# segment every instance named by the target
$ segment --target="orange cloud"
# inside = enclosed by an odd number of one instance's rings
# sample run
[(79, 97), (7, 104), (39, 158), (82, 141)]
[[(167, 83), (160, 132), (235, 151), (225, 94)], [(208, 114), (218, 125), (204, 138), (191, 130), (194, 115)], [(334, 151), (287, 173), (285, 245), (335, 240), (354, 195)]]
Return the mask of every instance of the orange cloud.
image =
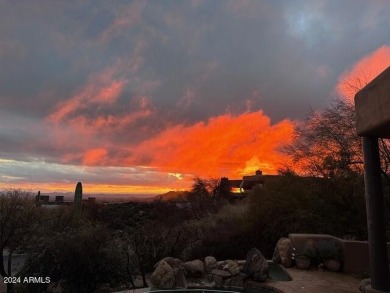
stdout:
[(373, 52), (368, 55), (364, 57), (354, 64), (352, 68), (343, 73), (339, 78), (338, 83), (336, 89), (339, 94), (345, 98), (350, 101), (354, 101), (354, 96), (358, 90), (362, 88), (390, 65), (390, 46), (385, 45), (379, 48)]
[(108, 85), (98, 90), (97, 95), (93, 98), (94, 102), (105, 104), (108, 104), (113, 103), (114, 100), (116, 100), (122, 91), (123, 87), (126, 82), (124, 81), (118, 81), (114, 80)]
[(91, 149), (86, 151), (83, 157), (83, 164), (86, 165), (98, 165), (104, 162), (105, 159), (108, 153), (106, 149), (102, 148), (94, 148), (96, 149)]
[(87, 136), (95, 135), (96, 136), (100, 134), (121, 131), (124, 127), (128, 127), (136, 121), (143, 118), (150, 116), (152, 114), (152, 110), (148, 108), (143, 108), (121, 115), (102, 115), (95, 117), (88, 118), (88, 117), (80, 115), (68, 120), (67, 123), (77, 132)]
[(54, 112), (49, 115), (48, 120), (49, 122), (58, 123), (67, 119), (79, 111), (86, 109), (89, 107), (99, 105), (109, 105), (114, 103), (119, 97), (123, 89), (127, 82), (126, 80), (115, 80), (114, 75), (119, 68), (111, 68), (91, 77), (86, 85), (76, 94), (69, 99), (63, 102), (58, 104)]
[(293, 135), (293, 124), (288, 119), (271, 126), (269, 118), (259, 111), (257, 112), (248, 112), (235, 116), (227, 114), (211, 118), (205, 123), (201, 122), (189, 126), (178, 125), (164, 131), (157, 136), (142, 143), (130, 151), (134, 154), (125, 161), (131, 165), (144, 165), (156, 167), (160, 171), (189, 174), (196, 174), (202, 176), (240, 176), (253, 173), (257, 169), (261, 169), (267, 173), (273, 173), (286, 162), (286, 158), (280, 154), (277, 150), (282, 144), (291, 142)]

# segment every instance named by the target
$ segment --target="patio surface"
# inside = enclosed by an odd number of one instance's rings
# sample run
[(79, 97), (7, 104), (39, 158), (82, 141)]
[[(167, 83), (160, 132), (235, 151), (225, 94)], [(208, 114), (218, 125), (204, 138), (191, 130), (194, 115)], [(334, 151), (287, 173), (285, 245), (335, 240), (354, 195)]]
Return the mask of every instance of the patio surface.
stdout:
[(360, 292), (359, 289), (360, 280), (349, 275), (327, 271), (319, 271), (313, 268), (309, 270), (301, 270), (294, 267), (286, 269), (293, 279), (292, 281), (283, 282), (279, 281), (272, 281), (270, 280), (265, 283), (269, 286), (280, 290), (285, 293), (304, 292), (311, 293), (315, 292), (316, 293), (352, 293)]

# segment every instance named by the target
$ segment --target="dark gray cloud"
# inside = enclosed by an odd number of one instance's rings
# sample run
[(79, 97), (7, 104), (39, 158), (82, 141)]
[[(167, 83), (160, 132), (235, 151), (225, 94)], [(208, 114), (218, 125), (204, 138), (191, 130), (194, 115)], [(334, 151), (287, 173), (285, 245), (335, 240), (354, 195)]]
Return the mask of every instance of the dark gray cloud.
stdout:
[[(353, 62), (388, 41), (388, 19), (389, 5), (384, 1), (297, 1), (293, 4), (289, 1), (215, 1), (183, 2), (179, 4), (175, 1), (149, 2), (122, 2), (86, 1), (81, 4), (54, 4), (49, 1), (18, 1), (17, 3), (3, 2), (1, 9), (1, 99), (6, 102), (8, 108), (43, 116), (47, 115), (56, 103), (71, 96), (87, 81), (89, 76), (119, 62), (126, 64), (118, 74), (130, 79), (124, 95), (150, 95), (156, 105), (165, 109), (174, 108), (185, 95), (187, 89), (194, 91), (197, 103), (207, 104), (208, 112), (196, 111), (186, 113), (194, 121), (225, 111), (226, 106), (236, 106), (235, 101), (250, 98), (253, 91), (261, 91), (258, 106), (263, 107), (268, 115), (277, 120), (287, 117), (301, 117), (307, 112), (307, 101), (314, 107), (324, 106), (338, 76)], [(292, 98), (298, 106), (293, 108), (287, 113), (271, 106), (273, 101), (286, 101)], [(160, 86), (153, 89), (144, 87), (147, 82), (159, 82)], [(317, 73), (323, 67), (328, 71), (322, 74)]]
[[(127, 156), (132, 152), (129, 146), (138, 144), (177, 124), (190, 125), (224, 113), (240, 113), (262, 109), (274, 124), (284, 119), (301, 119), (312, 109), (321, 108), (329, 103), (340, 75), (359, 59), (383, 45), (389, 45), (390, 3), (382, 0), (316, 1), (201, 1), (84, 1), (78, 2), (26, 1), (0, 1), (0, 156), (4, 158), (23, 159), (36, 156), (51, 162), (64, 163), (80, 163), (83, 150), (105, 148), (111, 156)], [(81, 156), (66, 160), (64, 155), (78, 152)], [(60, 111), (67, 105), (70, 112), (60, 117)], [(75, 129), (78, 137), (71, 136)], [(114, 144), (117, 150), (111, 153)]]

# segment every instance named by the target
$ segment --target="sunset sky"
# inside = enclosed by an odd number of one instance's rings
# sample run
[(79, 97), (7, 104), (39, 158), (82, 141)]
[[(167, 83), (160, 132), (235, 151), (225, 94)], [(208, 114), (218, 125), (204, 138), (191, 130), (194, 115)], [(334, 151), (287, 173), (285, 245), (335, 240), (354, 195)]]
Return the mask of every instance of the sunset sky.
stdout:
[(239, 178), (260, 169), (271, 175), (289, 160), (278, 153), (278, 148), (292, 139), (295, 121), (302, 119), (311, 111), (326, 107), (337, 95), (350, 100), (353, 96), (344, 82), (360, 75), (370, 80), (390, 65), (390, 2), (385, 0), (307, 1), (211, 0), (165, 1), (6, 1), (0, 0), (0, 188), (12, 187), (47, 192), (72, 192), (78, 180), (83, 182), (85, 192), (156, 194), (189, 187), (193, 176)]

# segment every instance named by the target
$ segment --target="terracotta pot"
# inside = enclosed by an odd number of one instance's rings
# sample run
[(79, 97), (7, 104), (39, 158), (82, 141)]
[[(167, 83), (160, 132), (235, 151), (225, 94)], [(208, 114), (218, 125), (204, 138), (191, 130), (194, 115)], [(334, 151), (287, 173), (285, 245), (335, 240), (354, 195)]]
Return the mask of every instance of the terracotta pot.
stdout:
[(310, 265), (310, 258), (309, 258), (305, 256), (297, 256), (295, 259), (295, 263), (297, 267), (297, 268), (302, 269), (309, 269)]
[(329, 271), (338, 272), (340, 269), (341, 265), (340, 261), (332, 259), (327, 259), (325, 260), (324, 261), (324, 265)]

